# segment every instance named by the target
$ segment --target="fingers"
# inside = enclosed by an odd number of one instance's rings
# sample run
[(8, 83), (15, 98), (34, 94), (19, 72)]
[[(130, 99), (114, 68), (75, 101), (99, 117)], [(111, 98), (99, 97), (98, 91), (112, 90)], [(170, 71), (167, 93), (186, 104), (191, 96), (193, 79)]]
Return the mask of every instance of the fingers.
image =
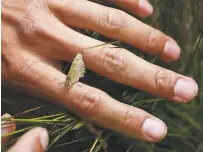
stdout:
[[(38, 16), (39, 18), (33, 20), (34, 17), (29, 17), (29, 20), (22, 21), (20, 26), (22, 27), (26, 25), (26, 29), (21, 33), (26, 33), (35, 40), (37, 35), (41, 35), (40, 40), (42, 40), (39, 44), (44, 44), (47, 48), (42, 51), (38, 48), (39, 53), (43, 52), (45, 56), (50, 56), (56, 60), (62, 60), (71, 61), (75, 55), (79, 52), (83, 54), (86, 66), (90, 69), (107, 77), (118, 82), (129, 85), (156, 95), (180, 102), (186, 102), (192, 100), (196, 96), (198, 89), (197, 84), (192, 80), (183, 76), (168, 70), (159, 67), (145, 61), (141, 59), (129, 52), (123, 49), (115, 48), (102, 47), (90, 49), (83, 49), (100, 44), (101, 42), (88, 37), (78, 33), (67, 27), (59, 21), (54, 16), (43, 16), (47, 14), (40, 15), (45, 17), (46, 21), (44, 21)], [(91, 9), (92, 8), (96, 8), (99, 10), (94, 12), (98, 13), (101, 6), (97, 4), (86, 1), (78, 1), (74, 3), (77, 8), (76, 10), (85, 8), (92, 5)], [(164, 37), (160, 36), (156, 37), (153, 33), (150, 37), (151, 41), (150, 39), (150, 44), (164, 45), (158, 42), (165, 39)], [(166, 50), (169, 52), (174, 49), (167, 41), (164, 47), (168, 49)], [(184, 89), (185, 85), (192, 89)], [(57, 3), (56, 6), (61, 6), (62, 3)], [(68, 4), (67, 2), (72, 2), (73, 5), (73, 1), (62, 1)], [(79, 5), (86, 3), (88, 5), (82, 5), (80, 8)], [(144, 38), (140, 44), (145, 43)], [(74, 8), (71, 4), (69, 8)], [(144, 33), (149, 29), (146, 29), (146, 31), (141, 31)], [(126, 37), (130, 37), (130, 33)], [(64, 7), (68, 9), (67, 5)], [(69, 11), (72, 12), (74, 15), (74, 11)], [(60, 10), (64, 10), (62, 7)], [(77, 20), (75, 17), (73, 20)], [(138, 34), (142, 36), (142, 33)], [(85, 24), (85, 22), (80, 24)], [(134, 21), (134, 17), (132, 22)]]
[[(160, 120), (140, 109), (126, 105), (117, 101), (113, 99), (103, 92), (82, 84), (77, 83), (79, 84), (73, 86), (70, 91), (69, 97), (72, 102), (73, 109), (75, 113), (76, 113), (84, 119), (93, 122), (102, 126), (118, 132), (127, 136), (134, 138), (138, 138), (147, 141), (151, 142), (155, 142), (160, 140), (166, 135), (167, 129), (165, 124)], [(150, 125), (154, 129), (150, 129)]]
[(171, 71), (152, 64), (146, 61), (123, 49), (117, 48), (106, 48), (97, 48), (85, 51), (84, 53), (84, 57), (86, 65), (92, 70), (118, 82), (132, 86), (139, 89), (161, 97), (167, 98), (167, 99), (179, 102), (188, 102), (192, 100), (196, 96), (198, 91), (198, 87), (195, 81), (190, 78), (184, 76)]
[(127, 11), (131, 12), (133, 14), (137, 15), (141, 17), (146, 17), (152, 14), (153, 12), (153, 8), (151, 4), (150, 4), (148, 0), (124, 0), (126, 1), (120, 0), (107, 0), (110, 2), (126, 10)]
[(119, 102), (109, 96), (105, 93), (99, 90), (85, 85), (81, 83), (77, 83), (69, 90), (68, 97), (71, 102), (72, 100), (72, 105), (74, 112), (78, 113), (82, 118), (98, 124), (104, 127), (114, 130), (130, 137), (137, 138), (147, 141), (152, 142), (158, 141), (162, 139), (166, 135), (167, 131), (166, 125), (162, 121), (155, 117), (138, 108), (132, 107), (128, 105)]
[(59, 1), (52, 0), (48, 5), (53, 12), (55, 12), (57, 17), (67, 24), (73, 26), (81, 28), (89, 29), (90, 30), (95, 31), (109, 37), (123, 41), (136, 47), (148, 53), (161, 58), (166, 61), (170, 61), (177, 60), (180, 55), (180, 48), (175, 41), (170, 38), (160, 31), (153, 28), (141, 22), (133, 17), (122, 11), (97, 4), (92, 2), (86, 1), (80, 1), (74, 2), (70, 0), (63, 1), (57, 2)]
[[(60, 28), (59, 30), (52, 30), (52, 35), (56, 35), (52, 42), (58, 42), (58, 49), (61, 52), (54, 51), (49, 55), (56, 55), (53, 57), (57, 60), (63, 60), (70, 61), (78, 53), (82, 53), (84, 57), (85, 65), (90, 69), (108, 78), (113, 80), (139, 89), (161, 97), (167, 98), (167, 99), (179, 102), (187, 102), (192, 100), (196, 95), (198, 91), (198, 87), (196, 83), (191, 79), (184, 76), (152, 64), (136, 56), (128, 51), (124, 49), (118, 48), (112, 48), (112, 45), (101, 46), (90, 49), (83, 49), (89, 47), (98, 45), (103, 43), (93, 39), (76, 32), (68, 28), (64, 25), (60, 23), (57, 23)], [(186, 86), (191, 89), (185, 89)]]
[(15, 145), (8, 150), (8, 152), (45, 152), (46, 149), (48, 145), (48, 134), (46, 130), (42, 128), (34, 128), (26, 133), (19, 139)]
[[(12, 132), (15, 131), (16, 127), (17, 126), (13, 123), (6, 124), (9, 122), (7, 121), (2, 121), (1, 124), (1, 132), (2, 136)], [(1, 139), (1, 141), (2, 145), (6, 143), (8, 141), (9, 137), (5, 137)], [(4, 114), (0, 117), (2, 118), (6, 118), (11, 117), (11, 115), (7, 113)]]
[(23, 72), (17, 72), (23, 75), (17, 77), (23, 77), (24, 83), (23, 87), (28, 86), (28, 84), (35, 84), (33, 85), (29, 85), (28, 89), (38, 95), (40, 94), (41, 96), (69, 109), (76, 114), (86, 120), (91, 122), (94, 121), (100, 125), (119, 132), (125, 135), (133, 137), (137, 137), (144, 140), (152, 142), (158, 141), (164, 137), (167, 131), (166, 126), (162, 121), (155, 117), (147, 113), (140, 109), (133, 107), (127, 105), (119, 102), (113, 99), (105, 93), (99, 90), (81, 83), (75, 83), (71, 88), (67, 88), (65, 85), (60, 83), (65, 81), (66, 77), (65, 75), (54, 68), (42, 62), (34, 63), (28, 66), (24, 66), (30, 62), (24, 59), (23, 66), (19, 69)]

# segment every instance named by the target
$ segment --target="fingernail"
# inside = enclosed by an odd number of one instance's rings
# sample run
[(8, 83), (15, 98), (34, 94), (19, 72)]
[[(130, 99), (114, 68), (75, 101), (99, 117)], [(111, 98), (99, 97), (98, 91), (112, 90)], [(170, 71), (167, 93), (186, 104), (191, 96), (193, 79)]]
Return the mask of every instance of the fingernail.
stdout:
[(165, 124), (161, 121), (152, 119), (150, 118), (148, 118), (144, 121), (142, 129), (144, 134), (148, 137), (153, 139), (156, 140), (160, 140), (165, 136), (167, 132), (167, 128)]
[(189, 79), (184, 78), (186, 79), (183, 78), (181, 79), (179, 79), (176, 83), (174, 88), (174, 92), (175, 96), (182, 99), (186, 101), (190, 101), (191, 100), (197, 95), (198, 91), (198, 87), (197, 83), (193, 80), (188, 78)]
[(43, 130), (40, 137), (41, 144), (44, 150), (46, 150), (46, 149), (48, 145), (49, 140), (48, 133), (46, 129), (43, 129)]
[[(146, 13), (146, 15), (148, 15), (153, 13), (153, 8), (152, 5), (147, 0), (140, 0), (140, 2), (139, 2), (139, 8), (143, 13)], [(145, 15), (145, 14), (144, 15)]]
[(165, 44), (164, 51), (164, 55), (173, 60), (177, 60), (179, 58), (181, 51), (180, 47), (175, 43), (169, 40), (169, 42), (168, 40)]
[(7, 113), (4, 114), (0, 117), (4, 118), (11, 117), (11, 115)]

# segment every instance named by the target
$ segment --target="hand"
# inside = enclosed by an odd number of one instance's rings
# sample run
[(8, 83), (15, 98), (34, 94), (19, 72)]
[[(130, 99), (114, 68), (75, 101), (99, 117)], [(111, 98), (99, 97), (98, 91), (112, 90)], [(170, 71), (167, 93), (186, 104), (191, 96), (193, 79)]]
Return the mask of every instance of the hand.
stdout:
[[(180, 54), (180, 48), (174, 40), (163, 33), (141, 22), (135, 18), (120, 10), (107, 7), (85, 0), (2, 0), (2, 73), (3, 81), (19, 89), (20, 88), (35, 96), (47, 99), (67, 108), (84, 119), (90, 121), (95, 121), (100, 125), (119, 132), (128, 136), (139, 138), (146, 141), (154, 142), (160, 140), (166, 135), (167, 129), (166, 125), (159, 119), (140, 109), (119, 102), (112, 98), (102, 91), (79, 82), (74, 84), (69, 90), (65, 85), (60, 83), (65, 81), (66, 75), (61, 72), (61, 61), (71, 61), (77, 53), (82, 53), (85, 64), (89, 69), (117, 82), (125, 84), (164, 98), (181, 103), (186, 103), (193, 99), (196, 95), (198, 91), (198, 87), (194, 80), (171, 71), (152, 64), (121, 48), (112, 48), (108, 46), (89, 49), (84, 49), (104, 43), (79, 33), (69, 27), (83, 28), (97, 32), (109, 37), (120, 40), (137, 47), (148, 53), (159, 57), (165, 61), (172, 61), (178, 59)], [(140, 16), (144, 17), (152, 14), (153, 10), (152, 6), (145, 0), (108, 0), (113, 4), (117, 5), (125, 10)]]
[[(30, 130), (21, 137), (7, 152), (45, 152), (46, 149), (48, 145), (48, 141), (49, 139), (48, 134), (46, 130), (47, 129), (39, 128), (39, 127)], [(2, 135), (4, 135), (11, 132), (15, 131), (15, 124), (11, 124), (13, 125), (5, 125), (3, 126), (1, 131)], [(2, 145), (6, 143), (8, 139), (9, 138), (3, 138), (2, 141)], [(9, 117), (11, 116), (8, 114), (4, 114), (2, 117), (2, 118)]]

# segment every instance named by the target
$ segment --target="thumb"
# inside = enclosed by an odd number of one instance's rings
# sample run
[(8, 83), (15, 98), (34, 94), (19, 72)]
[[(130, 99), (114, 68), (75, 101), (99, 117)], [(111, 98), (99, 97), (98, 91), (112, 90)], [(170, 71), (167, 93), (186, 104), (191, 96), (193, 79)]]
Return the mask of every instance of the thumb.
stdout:
[(23, 135), (16, 143), (16, 144), (9, 149), (8, 152), (44, 152), (46, 149), (48, 145), (48, 141), (49, 139), (47, 130), (42, 128), (37, 127), (37, 128), (32, 129)]

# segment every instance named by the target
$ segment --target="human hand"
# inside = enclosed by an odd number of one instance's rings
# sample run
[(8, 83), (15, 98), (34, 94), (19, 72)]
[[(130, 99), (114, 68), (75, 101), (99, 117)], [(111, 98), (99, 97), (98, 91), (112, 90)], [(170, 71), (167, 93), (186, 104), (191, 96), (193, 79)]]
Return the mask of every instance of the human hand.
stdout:
[[(46, 130), (46, 129), (41, 128), (37, 127), (37, 128), (32, 129), (27, 132), (6, 152), (45, 152), (48, 145), (48, 141), (49, 139), (48, 134)], [(1, 131), (2, 135), (4, 135), (12, 132), (15, 131), (15, 124), (10, 124), (8, 125), (4, 125), (1, 127)], [(3, 145), (8, 141), (8, 137), (6, 138), (2, 138), (1, 143), (2, 141), (2, 145)], [(9, 114), (5, 114), (1, 117), (3, 118), (10, 117), (10, 115)]]
[[(79, 33), (69, 27), (83, 28), (97, 32), (109, 37), (120, 40), (137, 47), (148, 53), (159, 57), (165, 61), (172, 61), (178, 59), (180, 54), (180, 48), (174, 40), (161, 32), (141, 22), (135, 18), (120, 10), (107, 7), (85, 0), (2, 0), (2, 77), (3, 81), (19, 89), (20, 88), (35, 96), (37, 95), (41, 97), (68, 108), (73, 112), (84, 119), (89, 121), (93, 121), (104, 127), (117, 131), (128, 136), (139, 138), (146, 141), (154, 142), (160, 140), (166, 135), (167, 129), (166, 125), (162, 121), (148, 113), (138, 108), (121, 103), (112, 98), (102, 91), (79, 82), (74, 84), (70, 89), (60, 82), (64, 82), (67, 76), (61, 72), (61, 61), (71, 61), (77, 53), (82, 53), (85, 64), (89, 69), (117, 82), (128, 85), (164, 98), (181, 103), (189, 102), (195, 97), (198, 91), (198, 86), (192, 79), (152, 64), (121, 48), (113, 48), (109, 45), (104, 47), (95, 47), (91, 49), (84, 49), (101, 44), (102, 42)], [(130, 12), (144, 17), (149, 15), (154, 11), (149, 3), (143, 0), (108, 0)]]

